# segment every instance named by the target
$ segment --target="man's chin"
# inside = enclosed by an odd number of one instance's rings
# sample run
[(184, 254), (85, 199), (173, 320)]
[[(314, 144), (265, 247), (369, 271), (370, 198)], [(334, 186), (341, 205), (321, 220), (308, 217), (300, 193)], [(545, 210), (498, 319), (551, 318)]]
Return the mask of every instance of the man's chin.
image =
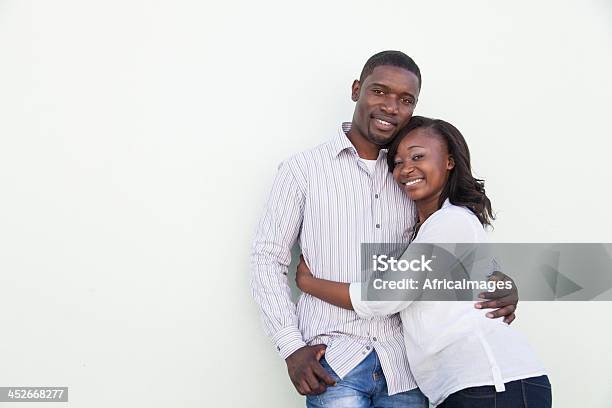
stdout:
[(388, 144), (392, 142), (395, 136), (395, 133), (391, 133), (386, 135), (383, 135), (375, 133), (369, 133), (369, 140), (373, 143), (381, 147), (387, 146)]

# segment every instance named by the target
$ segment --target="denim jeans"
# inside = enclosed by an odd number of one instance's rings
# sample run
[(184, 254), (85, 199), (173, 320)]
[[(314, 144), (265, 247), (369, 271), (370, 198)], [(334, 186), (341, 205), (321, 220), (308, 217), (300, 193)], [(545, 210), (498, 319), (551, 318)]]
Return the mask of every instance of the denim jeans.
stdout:
[(313, 396), (307, 396), (307, 408), (313, 408), (331, 407), (352, 408), (372, 407), (391, 408), (429, 408), (428, 399), (422, 394), (418, 388), (405, 392), (389, 396), (386, 381), (378, 358), (374, 350), (356, 367), (341, 380), (323, 358), (319, 360), (321, 364), (337, 382), (336, 386), (330, 387), (322, 394)]
[(509, 382), (505, 384), (506, 391), (502, 392), (496, 392), (494, 386), (486, 386), (467, 388), (450, 395), (438, 408), (550, 408), (552, 404), (552, 398), (551, 385), (546, 375)]

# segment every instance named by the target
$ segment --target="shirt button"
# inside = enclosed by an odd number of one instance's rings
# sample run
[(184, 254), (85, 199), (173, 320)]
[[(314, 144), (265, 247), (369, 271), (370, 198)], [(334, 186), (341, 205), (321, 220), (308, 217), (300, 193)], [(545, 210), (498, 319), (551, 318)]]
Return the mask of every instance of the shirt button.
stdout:
[(372, 338), (373, 341), (377, 341), (377, 338), (375, 337)]
[(376, 228), (380, 228), (380, 224), (376, 224)]
[(377, 198), (379, 198), (379, 194), (375, 194), (375, 198), (379, 199)]
[(365, 351), (363, 351), (362, 354), (365, 355), (368, 353)]
[(370, 346), (366, 346), (366, 350), (370, 350), (372, 348)]

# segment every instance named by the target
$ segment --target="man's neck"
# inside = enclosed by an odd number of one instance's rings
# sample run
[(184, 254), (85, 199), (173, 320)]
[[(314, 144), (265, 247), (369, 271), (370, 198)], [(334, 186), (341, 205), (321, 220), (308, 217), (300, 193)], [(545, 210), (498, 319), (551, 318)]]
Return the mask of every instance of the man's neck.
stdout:
[(367, 160), (377, 160), (381, 147), (368, 141), (356, 128), (354, 125), (351, 125), (351, 129), (346, 133), (348, 138), (356, 149), (359, 156), (360, 157)]

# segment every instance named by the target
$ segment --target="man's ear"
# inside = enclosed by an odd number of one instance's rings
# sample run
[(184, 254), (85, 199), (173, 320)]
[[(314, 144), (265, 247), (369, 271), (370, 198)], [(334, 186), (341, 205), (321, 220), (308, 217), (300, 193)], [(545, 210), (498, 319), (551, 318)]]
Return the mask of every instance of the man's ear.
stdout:
[(449, 155), (449, 157), (447, 163), (447, 170), (451, 170), (455, 167), (455, 163), (454, 159), (452, 155)]
[(352, 96), (351, 98), (353, 102), (357, 102), (359, 98), (360, 88), (361, 86), (359, 80), (355, 79), (352, 85)]

